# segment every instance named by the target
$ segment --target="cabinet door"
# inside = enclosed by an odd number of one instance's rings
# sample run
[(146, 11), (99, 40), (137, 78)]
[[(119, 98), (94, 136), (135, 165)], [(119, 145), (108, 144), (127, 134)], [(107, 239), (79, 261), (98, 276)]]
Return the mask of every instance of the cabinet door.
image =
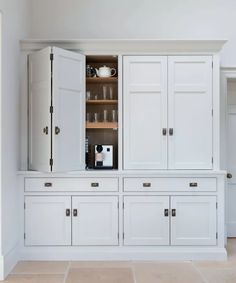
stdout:
[(171, 245), (216, 245), (216, 197), (212, 196), (177, 196), (171, 198), (171, 208), (172, 212), (171, 223)]
[(77, 53), (53, 47), (52, 51), (54, 56), (53, 63), (53, 84), (52, 103), (54, 107), (52, 126), (52, 147), (53, 167), (53, 171), (65, 171), (80, 170), (85, 168), (85, 56)]
[(169, 245), (169, 197), (163, 196), (125, 196), (124, 199), (124, 245)]
[(51, 64), (50, 60), (51, 48), (47, 46), (47, 48), (29, 55), (29, 169), (47, 172), (51, 170), (50, 166), (49, 161), (51, 154), (51, 115), (49, 111), (51, 103)]
[(165, 133), (167, 126), (167, 56), (124, 56), (124, 71), (123, 75), (124, 89), (124, 93), (123, 97), (124, 101), (124, 169), (162, 169), (167, 168), (167, 137)]
[(71, 197), (57, 196), (25, 196), (25, 246), (62, 246), (71, 245)]
[(72, 200), (73, 213), (72, 224), (72, 245), (118, 245), (118, 198), (111, 196), (86, 197), (81, 196), (82, 197), (73, 197)]
[(168, 127), (173, 129), (173, 134), (169, 136), (169, 169), (212, 169), (212, 56), (168, 56)]

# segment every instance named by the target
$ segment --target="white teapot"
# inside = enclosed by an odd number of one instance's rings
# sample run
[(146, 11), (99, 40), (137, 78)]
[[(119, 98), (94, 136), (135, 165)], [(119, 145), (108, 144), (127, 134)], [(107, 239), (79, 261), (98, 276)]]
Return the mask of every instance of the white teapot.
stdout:
[(96, 69), (96, 73), (98, 77), (110, 77), (115, 75), (116, 73), (116, 69), (108, 67), (104, 65), (105, 66), (98, 68), (100, 69)]

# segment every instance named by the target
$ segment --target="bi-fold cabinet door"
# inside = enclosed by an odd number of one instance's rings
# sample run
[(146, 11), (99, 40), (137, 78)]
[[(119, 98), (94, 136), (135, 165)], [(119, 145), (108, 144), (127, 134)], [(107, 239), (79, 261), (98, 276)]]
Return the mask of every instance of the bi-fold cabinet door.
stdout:
[(165, 196), (124, 196), (124, 245), (170, 245), (174, 246), (203, 245), (216, 245), (217, 238), (216, 233), (216, 196), (175, 196), (171, 197)]
[(212, 169), (212, 133), (213, 129), (212, 122), (212, 56), (124, 56), (124, 70), (123, 74), (124, 90), (124, 169)]
[(29, 169), (45, 172), (56, 171), (65, 171), (80, 170), (85, 168), (85, 148), (85, 124), (84, 120), (85, 112), (85, 56), (81, 54), (54, 47), (48, 47), (44, 49), (29, 55)]
[(25, 196), (25, 246), (65, 246), (76, 245), (80, 246), (87, 245), (102, 245), (106, 246), (111, 245), (118, 245), (118, 198), (114, 196), (73, 196)]

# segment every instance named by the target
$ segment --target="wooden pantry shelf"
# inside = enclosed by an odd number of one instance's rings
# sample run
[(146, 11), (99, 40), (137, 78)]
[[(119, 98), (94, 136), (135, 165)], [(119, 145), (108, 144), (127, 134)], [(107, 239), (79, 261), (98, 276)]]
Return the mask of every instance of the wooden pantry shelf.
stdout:
[(103, 104), (110, 105), (114, 105), (118, 104), (118, 100), (87, 100), (86, 102), (87, 104), (96, 105), (105, 105)]
[(116, 83), (118, 82), (118, 78), (116, 77), (105, 77), (107, 78), (99, 77), (91, 77), (93, 78), (87, 77), (86, 79), (86, 83), (108, 83), (106, 84), (112, 83)]
[(90, 123), (86, 123), (86, 128), (89, 129), (117, 129), (118, 127), (118, 123), (116, 122), (106, 122), (108, 123), (100, 122), (95, 123), (93, 122), (88, 122)]

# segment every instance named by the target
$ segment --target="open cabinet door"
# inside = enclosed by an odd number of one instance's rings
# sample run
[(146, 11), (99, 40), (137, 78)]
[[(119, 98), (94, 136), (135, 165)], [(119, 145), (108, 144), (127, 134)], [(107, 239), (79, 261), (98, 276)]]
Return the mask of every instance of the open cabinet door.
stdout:
[(29, 55), (29, 164), (28, 166), (30, 170), (34, 170), (46, 172), (50, 172), (51, 170), (50, 162), (51, 152), (51, 116), (50, 112), (51, 98), (51, 63), (50, 59), (51, 49), (52, 48), (48, 47), (47, 48)]
[(67, 171), (81, 170), (85, 168), (85, 56), (77, 53), (54, 47), (52, 48), (53, 58), (53, 76), (52, 101), (53, 109), (52, 132), (52, 152), (53, 164), (52, 171), (58, 172)]

